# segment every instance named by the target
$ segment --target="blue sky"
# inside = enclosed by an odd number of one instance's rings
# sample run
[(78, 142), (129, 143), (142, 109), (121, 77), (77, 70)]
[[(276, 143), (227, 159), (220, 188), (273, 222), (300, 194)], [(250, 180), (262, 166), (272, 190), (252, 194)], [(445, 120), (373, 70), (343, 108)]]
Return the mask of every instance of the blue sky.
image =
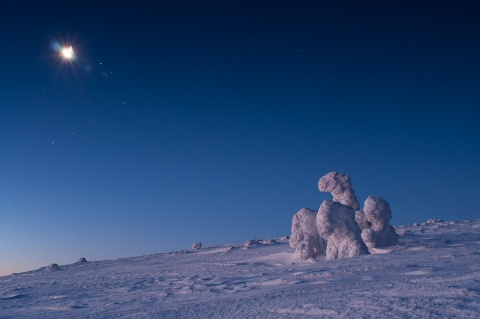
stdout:
[[(433, 217), (451, 220), (477, 219), (480, 188), (479, 58), (479, 12), (471, 3), (388, 1), (337, 1), (186, 1), (65, 3), (43, 2), (35, 5), (13, 1), (5, 3), (0, 13), (0, 35), (2, 39), (0, 83), (0, 274), (29, 270), (52, 263), (71, 263), (82, 257), (92, 260), (132, 256), (189, 248), (195, 241), (210, 245), (289, 235), (292, 215), (302, 207), (316, 208), (331, 195), (318, 192), (317, 179), (332, 170), (350, 174), (361, 206), (368, 195), (382, 195), (391, 203), (394, 225), (421, 222)], [(51, 47), (52, 41), (73, 47), (77, 59), (67, 64)]]

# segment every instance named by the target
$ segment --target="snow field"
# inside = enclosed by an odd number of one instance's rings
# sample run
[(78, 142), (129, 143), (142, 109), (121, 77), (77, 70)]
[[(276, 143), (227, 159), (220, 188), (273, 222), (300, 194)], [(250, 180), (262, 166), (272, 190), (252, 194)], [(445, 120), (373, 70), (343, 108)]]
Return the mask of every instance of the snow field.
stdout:
[(480, 318), (480, 220), (455, 223), (447, 222), (395, 227), (400, 236), (400, 245), (383, 249), (375, 249), (372, 255), (362, 255), (358, 257), (327, 261), (323, 259), (293, 262), (293, 251), (286, 240), (265, 244), (259, 241), (249, 245), (237, 244), (114, 260), (81, 262), (60, 266), (60, 270), (50, 270), (46, 267), (25, 273), (0, 277), (0, 318), (277, 318)]

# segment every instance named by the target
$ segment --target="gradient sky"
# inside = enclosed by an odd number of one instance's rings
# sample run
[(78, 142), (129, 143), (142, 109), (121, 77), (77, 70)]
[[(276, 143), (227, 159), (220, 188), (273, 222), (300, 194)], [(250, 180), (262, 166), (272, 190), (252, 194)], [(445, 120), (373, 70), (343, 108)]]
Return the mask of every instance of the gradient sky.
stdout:
[[(95, 260), (141, 255), (189, 248), (195, 242), (211, 245), (289, 235), (292, 215), (302, 207), (316, 208), (331, 195), (317, 191), (318, 178), (332, 170), (350, 174), (361, 206), (368, 195), (383, 195), (391, 205), (394, 225), (422, 222), (429, 218), (459, 220), (479, 218), (480, 189), (480, 12), (473, 1), (225, 1), (76, 1), (49, 2), (1, 1), (0, 11), (0, 275), (29, 270), (53, 263), (65, 264), (77, 261), (79, 257)], [(77, 58), (72, 63), (64, 62), (51, 45), (54, 41), (72, 46)]]

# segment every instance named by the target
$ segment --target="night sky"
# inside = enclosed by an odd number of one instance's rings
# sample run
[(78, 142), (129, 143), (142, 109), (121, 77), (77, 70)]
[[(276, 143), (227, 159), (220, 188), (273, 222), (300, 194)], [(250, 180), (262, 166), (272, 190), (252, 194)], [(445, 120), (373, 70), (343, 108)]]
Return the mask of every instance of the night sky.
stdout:
[[(317, 191), (318, 178), (331, 171), (349, 173), (361, 206), (368, 195), (383, 195), (391, 205), (394, 225), (422, 222), (431, 217), (454, 221), (480, 217), (480, 11), (473, 1), (191, 1), (37, 1), (1, 1), (0, 9), (0, 275), (29, 270), (53, 263), (73, 263), (81, 257), (93, 260), (127, 257), (189, 248), (195, 242), (212, 245), (289, 235), (292, 215), (303, 207), (316, 208), (331, 195)], [(54, 49), (55, 43), (74, 49), (74, 59), (68, 62)]]

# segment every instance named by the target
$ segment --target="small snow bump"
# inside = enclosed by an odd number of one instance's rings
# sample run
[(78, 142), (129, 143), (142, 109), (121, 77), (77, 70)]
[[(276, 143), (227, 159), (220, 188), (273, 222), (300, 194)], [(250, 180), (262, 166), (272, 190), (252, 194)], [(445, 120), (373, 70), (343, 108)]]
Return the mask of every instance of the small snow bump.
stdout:
[(192, 246), (192, 249), (198, 249), (202, 248), (202, 243), (200, 242), (196, 243), (195, 242)]
[(60, 269), (59, 265), (55, 263), (50, 264), (48, 267), (47, 265), (47, 270), (50, 271), (59, 271)]

